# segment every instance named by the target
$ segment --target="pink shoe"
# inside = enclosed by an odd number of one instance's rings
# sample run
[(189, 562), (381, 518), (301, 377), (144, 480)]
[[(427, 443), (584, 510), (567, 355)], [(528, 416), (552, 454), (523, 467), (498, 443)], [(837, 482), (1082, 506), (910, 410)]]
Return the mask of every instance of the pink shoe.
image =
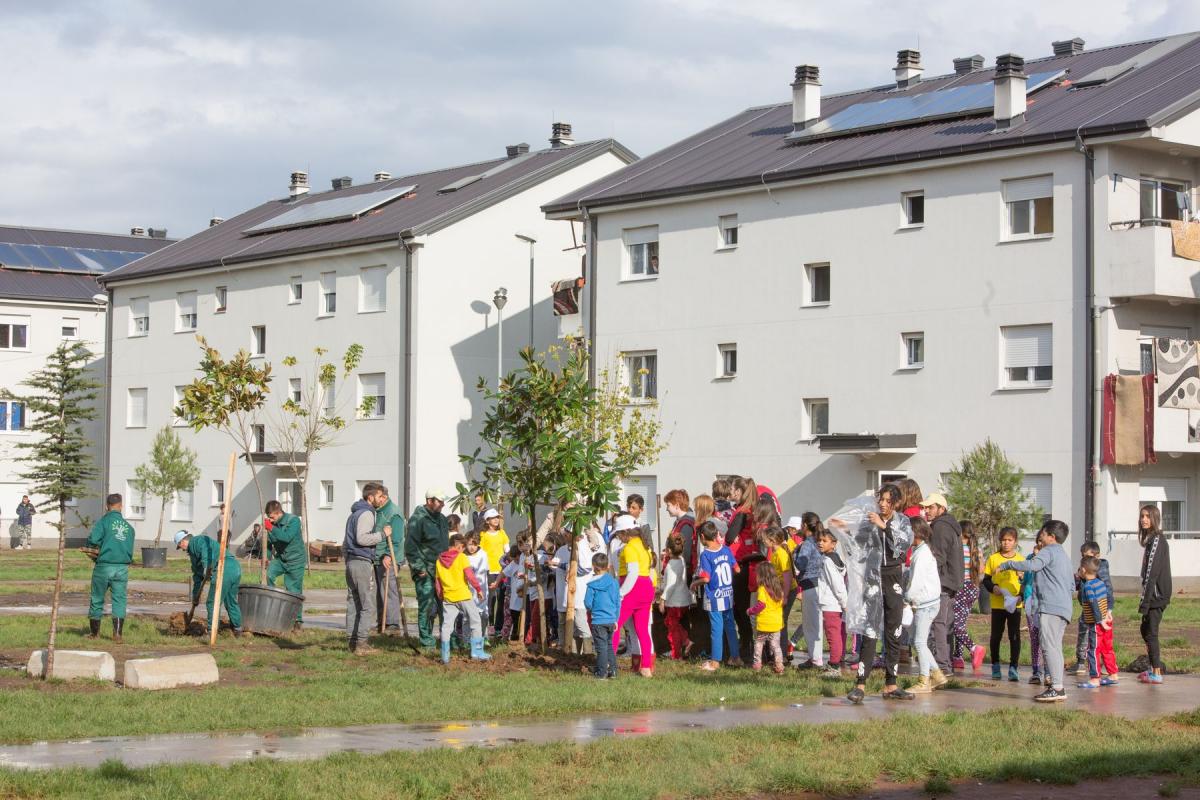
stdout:
[(957, 658), (952, 659), (952, 668), (955, 670), (965, 670), (965, 663), (963, 659), (955, 657)]
[(972, 665), (973, 671), (979, 671), (983, 662), (985, 654), (985, 650), (981, 645), (976, 645), (972, 652)]

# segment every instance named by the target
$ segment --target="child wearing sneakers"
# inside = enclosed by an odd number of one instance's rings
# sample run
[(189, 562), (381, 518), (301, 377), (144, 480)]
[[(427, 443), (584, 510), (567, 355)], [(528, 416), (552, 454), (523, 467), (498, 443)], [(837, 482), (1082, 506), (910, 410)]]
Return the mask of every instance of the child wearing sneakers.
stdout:
[[(1089, 657), (1096, 649), (1095, 627), (1086, 623), (1081, 615), (1078, 625), (1074, 671), (1077, 676), (1088, 676), (1094, 679), (1098, 677), (1094, 664)], [(1080, 550), (1081, 560), (1090, 557), (1097, 558), (1100, 565), (1097, 577), (1106, 585), (1108, 609), (1113, 609), (1115, 597), (1111, 581), (1109, 565), (1107, 559), (1100, 558), (1100, 547), (1096, 541), (1087, 541), (1082, 544)], [(1077, 576), (1076, 589), (1082, 607), (1084, 602), (1082, 594), (1082, 579)]]
[(1099, 578), (1100, 560), (1094, 556), (1086, 556), (1082, 560), (1078, 575), (1082, 583), (1080, 594), (1082, 609), (1081, 620), (1092, 627), (1095, 645), (1093, 649), (1086, 654), (1089, 668), (1090, 680), (1078, 684), (1078, 688), (1091, 689), (1118, 684), (1116, 659), (1113, 649), (1113, 628), (1111, 611), (1108, 599), (1108, 591), (1103, 580)]
[(913, 534), (913, 546), (904, 600), (913, 611), (912, 640), (917, 653), (920, 672), (919, 682), (908, 690), (914, 694), (928, 694), (946, 684), (948, 680), (937, 664), (929, 644), (930, 629), (940, 607), (941, 584), (936, 560), (928, 543), (932, 535), (929, 524), (919, 517), (911, 519)]
[(818, 549), (823, 558), (822, 571), (819, 577), (817, 592), (822, 618), (823, 633), (829, 647), (829, 659), (822, 674), (829, 677), (839, 677), (844, 653), (844, 641), (843, 618), (847, 602), (846, 568), (837, 552), (837, 538), (830, 530), (822, 529), (816, 536)]
[(1021, 647), (1020, 620), (1023, 605), (1020, 598), (1021, 590), (1021, 576), (1011, 571), (1002, 574), (999, 568), (1001, 564), (1024, 561), (1023, 557), (1017, 549), (1017, 532), (1015, 528), (1005, 526), (999, 533), (1000, 550), (989, 557), (985, 564), (982, 585), (990, 595), (991, 621), (990, 648), (991, 654), (992, 680), (1001, 680), (1000, 646), (1006, 630), (1009, 644), (1009, 659), (1008, 680), (1015, 682), (1020, 680), (1018, 667)]
[(783, 628), (783, 611), (784, 591), (782, 578), (775, 566), (768, 561), (761, 561), (756, 564), (757, 591), (755, 604), (749, 608), (748, 612), (755, 620), (756, 624), (752, 670), (756, 672), (761, 671), (763, 651), (766, 644), (770, 644), (774, 655), (774, 672), (779, 675), (784, 674), (784, 659), (781, 641), (781, 632)]

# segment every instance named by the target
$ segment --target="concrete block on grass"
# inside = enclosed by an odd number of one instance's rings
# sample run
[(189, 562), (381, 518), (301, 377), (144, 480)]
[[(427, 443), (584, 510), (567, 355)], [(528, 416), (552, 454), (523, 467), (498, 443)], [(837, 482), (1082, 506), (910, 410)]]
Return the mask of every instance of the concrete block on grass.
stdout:
[(219, 678), (217, 665), (212, 655), (207, 653), (143, 659), (133, 659), (125, 662), (124, 675), (124, 684), (125, 688), (153, 690), (217, 683)]
[[(53, 669), (51, 677), (61, 679), (87, 678), (108, 681), (115, 681), (116, 665), (112, 655), (107, 652), (95, 651), (60, 650), (56, 648)], [(34, 650), (28, 661), (27, 670), (30, 676), (40, 678), (45, 672), (47, 653), (45, 649)]]

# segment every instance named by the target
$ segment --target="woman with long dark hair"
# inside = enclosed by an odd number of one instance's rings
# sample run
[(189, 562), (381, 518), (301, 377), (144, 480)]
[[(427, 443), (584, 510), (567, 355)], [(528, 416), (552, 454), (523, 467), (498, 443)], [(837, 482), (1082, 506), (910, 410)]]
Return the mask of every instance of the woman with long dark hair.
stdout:
[(746, 665), (752, 664), (753, 640), (753, 628), (748, 612), (751, 605), (751, 578), (753, 571), (753, 556), (757, 555), (761, 558), (755, 522), (755, 508), (758, 497), (757, 485), (752, 477), (739, 477), (733, 481), (731, 497), (735, 507), (725, 539), (740, 568), (733, 576), (733, 604), (734, 620), (738, 630), (739, 652)]
[(1172, 591), (1172, 577), (1168, 542), (1162, 531), (1161, 511), (1155, 505), (1145, 505), (1140, 509), (1138, 530), (1139, 542), (1144, 549), (1141, 571), (1141, 588), (1139, 612), (1142, 616), (1141, 625), (1141, 635), (1146, 644), (1149, 667), (1147, 671), (1140, 674), (1138, 680), (1143, 683), (1154, 685), (1162, 685), (1164, 669), (1161, 657), (1158, 632), (1163, 614), (1169, 603)]

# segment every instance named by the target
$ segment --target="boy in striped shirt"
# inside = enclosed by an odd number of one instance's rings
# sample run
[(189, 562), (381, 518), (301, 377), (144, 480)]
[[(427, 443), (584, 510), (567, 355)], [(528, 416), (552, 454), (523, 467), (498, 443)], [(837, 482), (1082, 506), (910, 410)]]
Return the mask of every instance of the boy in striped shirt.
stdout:
[[(1081, 581), (1080, 599), (1082, 607), (1082, 621), (1094, 629), (1094, 648), (1087, 652), (1090, 677), (1088, 682), (1078, 684), (1078, 688), (1093, 689), (1105, 686), (1117, 685), (1117, 667), (1113, 646), (1113, 628), (1111, 610), (1108, 603), (1108, 589), (1104, 581), (1097, 576), (1100, 570), (1099, 559), (1093, 555), (1082, 558), (1079, 574)], [(1101, 678), (1101, 667), (1106, 674)]]

